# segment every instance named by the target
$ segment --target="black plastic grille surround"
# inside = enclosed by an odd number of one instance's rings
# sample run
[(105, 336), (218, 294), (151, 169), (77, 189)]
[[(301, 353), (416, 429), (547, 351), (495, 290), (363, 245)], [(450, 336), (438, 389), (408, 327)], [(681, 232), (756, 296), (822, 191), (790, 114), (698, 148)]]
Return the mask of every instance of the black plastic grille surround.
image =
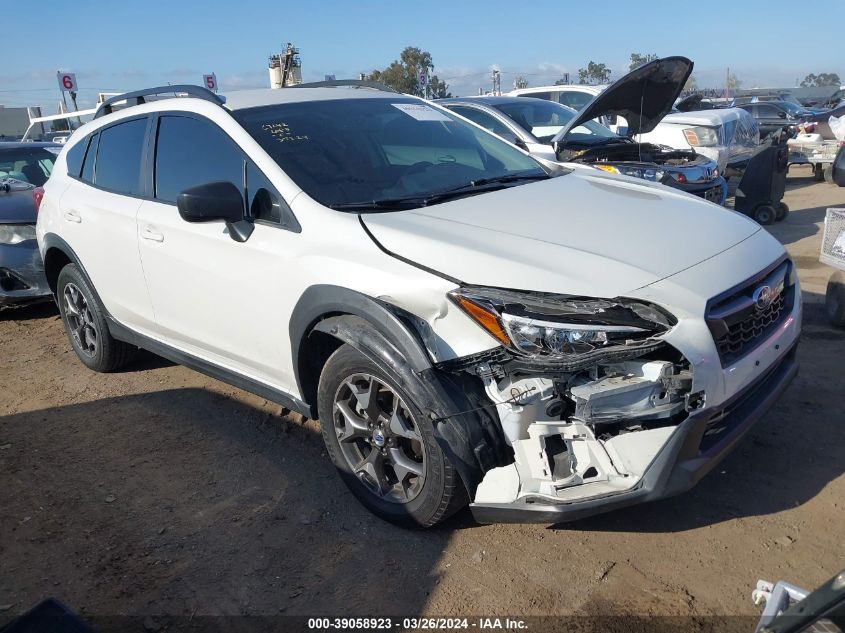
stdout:
[(785, 304), (784, 293), (782, 291), (778, 298), (764, 311), (752, 313), (742, 320), (730, 326), (728, 332), (716, 341), (721, 358), (730, 360), (739, 358), (743, 355), (746, 348), (770, 330), (772, 326), (779, 323), (784, 313)]
[[(787, 260), (778, 263), (709, 302), (706, 319), (712, 333), (723, 366), (727, 366), (739, 360), (752, 350), (784, 321), (793, 308), (795, 289), (790, 277), (792, 263)], [(762, 286), (768, 286), (775, 295), (768, 305), (759, 306), (754, 302), (755, 294)]]

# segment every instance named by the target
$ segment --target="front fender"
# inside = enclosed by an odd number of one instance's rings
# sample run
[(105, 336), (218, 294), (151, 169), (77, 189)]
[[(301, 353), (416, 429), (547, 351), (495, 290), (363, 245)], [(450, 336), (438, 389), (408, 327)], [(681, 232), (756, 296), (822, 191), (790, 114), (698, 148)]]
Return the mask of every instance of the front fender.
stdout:
[(376, 326), (360, 316), (347, 314), (326, 318), (315, 325), (314, 331), (328, 334), (353, 347), (375, 363), (389, 371), (412, 397), (416, 405), (433, 424), (435, 437), (441, 449), (458, 472), (472, 499), (486, 471), (513, 460), (502, 433), (496, 414), (480, 400), (473, 397), (480, 389), (480, 384), (470, 384), (471, 379), (449, 374), (430, 366), (419, 368)]

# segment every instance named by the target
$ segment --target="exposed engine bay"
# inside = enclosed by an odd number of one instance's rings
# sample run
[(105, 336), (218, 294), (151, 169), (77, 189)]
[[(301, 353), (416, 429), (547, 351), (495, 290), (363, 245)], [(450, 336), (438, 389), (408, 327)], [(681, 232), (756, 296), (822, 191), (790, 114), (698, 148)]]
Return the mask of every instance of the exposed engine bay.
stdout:
[(683, 166), (699, 163), (703, 164), (709, 162), (707, 158), (691, 150), (672, 149), (648, 143), (640, 143), (632, 142), (626, 139), (620, 139), (620, 142), (592, 144), (567, 143), (559, 145), (556, 149), (558, 160), (591, 164), (603, 162), (627, 162), (648, 163), (671, 166)]
[[(578, 334), (558, 355), (547, 353), (561, 337), (557, 329), (532, 353), (524, 354), (525, 345), (514, 350), (500, 349), (496, 353), (461, 359), (459, 369), (475, 376), (498, 415), (505, 440), (512, 450), (514, 463), (490, 469), (476, 491), (475, 503), (510, 503), (524, 496), (567, 501), (627, 490), (636, 484), (687, 413), (703, 405), (703, 394), (692, 394), (693, 378), (690, 362), (658, 337), (672, 326), (656, 308), (643, 303), (605, 301), (591, 321), (650, 323), (653, 330), (640, 334), (646, 327), (628, 328), (612, 343), (597, 337), (589, 344), (571, 319), (565, 326)], [(502, 317), (512, 341), (539, 336), (528, 330), (545, 327), (551, 324), (530, 319), (518, 330), (509, 325), (509, 314), (517, 311), (510, 304)], [(614, 328), (606, 325), (608, 338), (613, 336)], [(584, 305), (575, 302), (580, 312), (585, 313)]]

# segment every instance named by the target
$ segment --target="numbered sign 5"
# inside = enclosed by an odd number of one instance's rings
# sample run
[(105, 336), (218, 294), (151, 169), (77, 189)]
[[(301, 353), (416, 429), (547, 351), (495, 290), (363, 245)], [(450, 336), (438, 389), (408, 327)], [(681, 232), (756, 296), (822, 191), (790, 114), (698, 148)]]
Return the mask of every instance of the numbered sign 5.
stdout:
[(214, 92), (217, 92), (217, 87), (216, 76), (214, 73), (203, 75), (203, 83), (205, 87)]
[(60, 90), (68, 92), (77, 92), (77, 85), (75, 73), (68, 73), (59, 71), (57, 74)]

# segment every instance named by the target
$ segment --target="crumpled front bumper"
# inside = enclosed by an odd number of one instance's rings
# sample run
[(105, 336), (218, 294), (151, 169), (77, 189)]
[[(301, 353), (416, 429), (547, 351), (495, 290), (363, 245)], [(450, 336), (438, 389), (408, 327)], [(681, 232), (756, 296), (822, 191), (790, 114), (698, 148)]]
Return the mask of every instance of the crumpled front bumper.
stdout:
[(17, 244), (0, 244), (0, 306), (17, 305), (51, 299), (52, 293), (45, 275), (43, 261), (36, 240), (27, 240)]
[(796, 343), (781, 355), (766, 373), (719, 407), (691, 414), (678, 428), (648, 468), (636, 486), (624, 492), (573, 501), (550, 502), (549, 498), (527, 496), (509, 504), (471, 504), (472, 513), (476, 520), (482, 523), (515, 522), (559, 523), (583, 518), (623, 507), (676, 495), (691, 488), (730, 453), (755, 424), (761, 420), (797, 374)]

